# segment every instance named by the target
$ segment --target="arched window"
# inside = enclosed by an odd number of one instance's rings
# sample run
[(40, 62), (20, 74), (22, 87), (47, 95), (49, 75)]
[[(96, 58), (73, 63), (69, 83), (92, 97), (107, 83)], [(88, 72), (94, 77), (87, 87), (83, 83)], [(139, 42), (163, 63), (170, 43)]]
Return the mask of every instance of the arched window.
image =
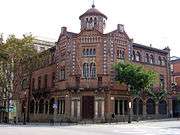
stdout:
[(48, 112), (48, 101), (46, 101), (45, 104), (45, 114), (49, 113)]
[(93, 55), (93, 51), (94, 50), (90, 49), (90, 53), (88, 53), (92, 56)]
[(90, 23), (94, 22), (93, 21), (92, 16), (90, 19)]
[(41, 115), (44, 111), (44, 100), (42, 98), (39, 102), (39, 112)]
[(158, 105), (158, 110), (159, 114), (165, 115), (166, 113), (167, 115), (167, 104), (165, 100), (161, 100)]
[(53, 97), (50, 101), (49, 108), (49, 114), (53, 114), (54, 112), (53, 103), (54, 105), (54, 99)]
[(165, 66), (166, 64), (166, 60), (163, 56), (162, 62), (162, 66)]
[(141, 61), (141, 55), (139, 51), (137, 51), (136, 57), (136, 61)]
[(146, 63), (149, 63), (149, 55), (150, 54), (146, 53), (145, 60)]
[(98, 25), (97, 24), (97, 18), (95, 16), (94, 21), (94, 26)]
[(86, 55), (89, 55), (89, 49), (86, 49)]
[(86, 23), (88, 23), (88, 18), (86, 18)]
[(158, 58), (158, 64), (161, 65), (162, 65), (162, 60), (160, 56)]
[(35, 107), (35, 103), (34, 100), (31, 100), (30, 103), (30, 113), (33, 114), (34, 112)]
[(83, 54), (85, 57), (86, 53), (86, 50), (84, 48), (83, 50)]
[(143, 101), (141, 99), (135, 98), (133, 101), (133, 111), (134, 115), (138, 115), (136, 114), (142, 115), (143, 113)]
[(120, 50), (117, 50), (117, 58), (121, 57), (120, 56)]
[(136, 60), (135, 50), (134, 52), (133, 50), (132, 59), (132, 60)]
[(90, 68), (91, 78), (95, 78), (96, 76), (96, 67), (95, 63), (91, 63), (90, 66)]
[(83, 66), (83, 77), (88, 78), (89, 76), (89, 64), (88, 63), (84, 63)]
[(164, 90), (165, 86), (165, 80), (164, 75), (160, 74), (160, 79), (159, 77), (160, 81), (160, 89)]
[(154, 57), (151, 53), (150, 58), (150, 64), (154, 64)]
[(147, 114), (155, 114), (155, 104), (154, 100), (150, 99), (148, 99), (146, 103), (146, 108)]
[(96, 54), (96, 49), (94, 47), (93, 52), (94, 57)]

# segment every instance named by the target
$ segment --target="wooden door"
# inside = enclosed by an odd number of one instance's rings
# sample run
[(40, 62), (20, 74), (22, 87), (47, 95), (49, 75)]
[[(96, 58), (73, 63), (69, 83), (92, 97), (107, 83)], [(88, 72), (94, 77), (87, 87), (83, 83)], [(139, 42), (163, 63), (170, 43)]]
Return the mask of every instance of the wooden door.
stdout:
[(85, 119), (93, 119), (94, 117), (94, 97), (92, 96), (83, 96), (82, 99), (82, 118)]

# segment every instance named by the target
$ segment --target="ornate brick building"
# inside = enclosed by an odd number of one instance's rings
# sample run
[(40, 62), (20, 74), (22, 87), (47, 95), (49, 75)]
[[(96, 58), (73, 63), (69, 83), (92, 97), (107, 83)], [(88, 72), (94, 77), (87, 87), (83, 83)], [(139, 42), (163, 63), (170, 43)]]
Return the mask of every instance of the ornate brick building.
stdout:
[[(132, 115), (136, 113), (136, 103), (137, 99), (129, 96), (127, 86), (117, 84), (114, 79), (115, 73), (112, 64), (119, 62), (131, 62), (142, 66), (146, 69), (150, 69), (156, 71), (159, 75), (158, 83), (154, 85), (155, 88), (162, 87), (165, 89), (170, 90), (170, 72), (169, 64), (170, 50), (166, 48), (162, 50), (134, 43), (133, 42), (126, 33), (123, 25), (118, 24), (116, 29), (108, 33), (104, 33), (107, 17), (93, 6), (79, 17), (81, 24), (81, 28), (80, 33), (69, 32), (66, 27), (62, 27), (56, 46), (49, 49), (46, 57), (45, 64), (38, 68), (33, 74), (31, 80), (29, 107), (25, 112), (28, 113), (31, 121), (47, 121), (52, 118), (58, 121), (73, 121), (90, 119), (92, 120), (101, 121), (110, 120), (113, 113), (119, 121), (126, 121), (128, 113), (129, 102), (132, 102)], [(161, 117), (167, 117), (167, 114), (171, 112), (171, 100), (167, 99), (157, 103), (150, 98), (145, 96), (140, 99), (139, 105), (139, 113), (142, 118)], [(24, 100), (23, 91), (20, 95), (21, 98), (20, 103), (20, 108), (19, 118), (24, 114), (24, 108), (28, 103)]]
[(173, 92), (174, 93), (173, 98), (173, 105), (172, 103), (173, 111), (173, 116), (175, 117), (179, 117), (180, 115), (180, 58), (177, 58), (171, 61), (171, 67), (172, 77), (171, 75)]

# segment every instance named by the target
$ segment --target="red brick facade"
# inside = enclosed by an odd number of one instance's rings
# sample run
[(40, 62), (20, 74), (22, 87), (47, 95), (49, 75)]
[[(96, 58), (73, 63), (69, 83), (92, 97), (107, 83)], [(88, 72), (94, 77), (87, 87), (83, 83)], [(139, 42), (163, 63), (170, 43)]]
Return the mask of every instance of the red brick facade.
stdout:
[[(114, 80), (115, 73), (113, 68), (113, 64), (119, 62), (131, 62), (142, 66), (146, 69), (155, 71), (163, 78), (164, 84), (164, 89), (170, 90), (170, 69), (169, 64), (170, 50), (167, 48), (162, 50), (134, 43), (128, 36), (125, 31), (123, 25), (119, 24), (116, 30), (105, 34), (104, 32), (104, 28), (107, 18), (105, 15), (100, 12), (93, 6), (93, 7), (81, 16), (80, 15), (81, 25), (81, 29), (80, 33), (73, 33), (68, 31), (66, 27), (62, 27), (60, 35), (56, 45), (50, 52), (53, 58), (53, 62), (50, 64), (40, 68), (33, 73), (31, 80), (31, 92), (29, 104), (30, 121), (47, 121), (54, 118), (57, 121), (67, 121), (69, 120), (74, 121), (88, 119), (93, 119), (97, 121), (107, 121), (111, 119), (113, 114), (115, 113), (116, 119), (122, 121), (127, 121), (128, 105), (130, 101), (133, 103), (133, 98), (129, 96), (127, 87), (122, 85), (117, 84)], [(171, 109), (169, 99), (165, 100), (165, 113), (160, 115), (158, 109), (158, 104), (153, 101), (151, 102), (148, 97), (142, 97), (141, 102), (141, 117), (145, 118), (154, 116), (167, 116)], [(160, 83), (158, 80), (154, 87), (156, 88), (160, 88)], [(155, 110), (151, 112), (147, 109), (150, 106)], [(146, 102), (150, 102), (147, 106)]]

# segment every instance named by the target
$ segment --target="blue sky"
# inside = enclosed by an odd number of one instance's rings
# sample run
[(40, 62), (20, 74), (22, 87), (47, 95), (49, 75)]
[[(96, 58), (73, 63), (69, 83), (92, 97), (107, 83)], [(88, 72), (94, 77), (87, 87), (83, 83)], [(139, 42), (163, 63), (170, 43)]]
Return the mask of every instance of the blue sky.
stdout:
[[(152, 44), (153, 47), (162, 48), (168, 45), (171, 49), (171, 55), (180, 56), (180, 38), (180, 19), (179, 15), (180, 11), (179, 4), (180, 6), (180, 0), (95, 0), (96, 8), (108, 16), (106, 27), (106, 32), (116, 29), (118, 23), (125, 25), (125, 29), (128, 34), (136, 42), (148, 45)], [(62, 26), (66, 26), (69, 31), (78, 32), (80, 31), (80, 25), (79, 16), (92, 6), (92, 0), (0, 0), (0, 11), (1, 15), (0, 24), (0, 33), (4, 33), (5, 38), (9, 34), (15, 34), (18, 36), (22, 35), (22, 34), (31, 32), (35, 36), (53, 41), (57, 40)]]

